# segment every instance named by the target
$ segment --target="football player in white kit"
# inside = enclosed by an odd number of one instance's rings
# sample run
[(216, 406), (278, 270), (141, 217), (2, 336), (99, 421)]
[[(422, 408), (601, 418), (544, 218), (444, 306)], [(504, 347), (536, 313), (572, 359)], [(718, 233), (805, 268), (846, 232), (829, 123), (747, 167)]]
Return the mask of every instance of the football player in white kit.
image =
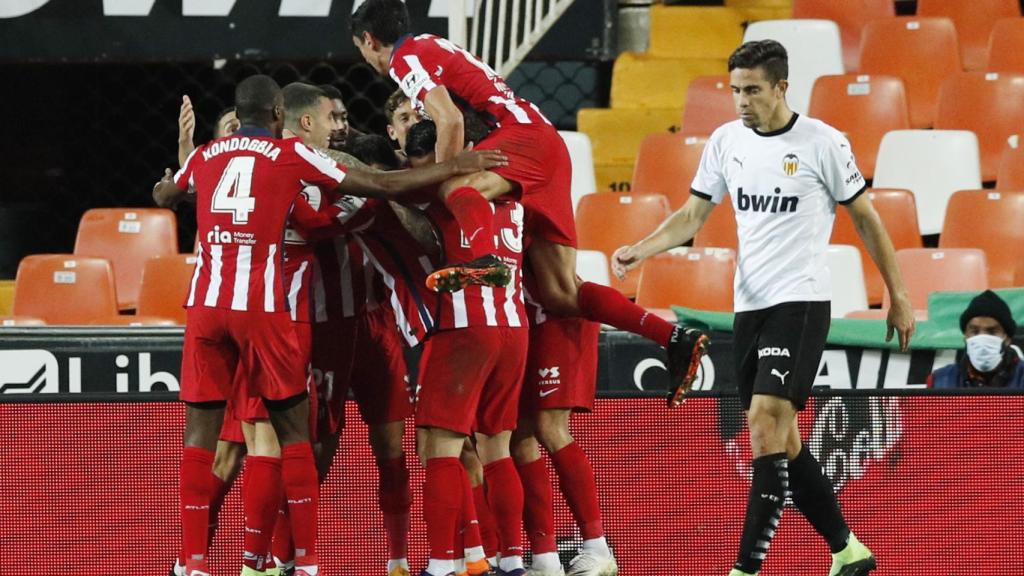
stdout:
[(855, 162), (849, 142), (842, 133), (820, 121), (796, 114), (786, 105), (788, 58), (784, 47), (774, 40), (743, 43), (729, 58), (730, 82), (739, 119), (719, 127), (707, 142), (688, 202), (645, 239), (614, 253), (612, 267), (620, 276), (644, 259), (689, 241), (728, 192), (736, 211), (739, 246), (735, 285), (734, 351), (737, 380), (750, 431), (753, 459), (753, 478), (737, 560), (729, 576), (757, 575), (790, 493), (795, 504), (830, 547), (833, 557), (830, 576), (862, 576), (875, 568), (876, 561), (869, 549), (857, 540), (843, 518), (830, 480), (823, 474), (821, 465), (801, 442), (796, 413), (804, 408), (815, 378), (829, 329), (831, 288), (826, 255), (837, 203), (847, 208), (868, 251), (881, 272), (892, 299), (887, 319), (887, 339), (898, 333), (900, 350), (906, 350), (914, 329), (914, 317), (890, 240), (865, 192), (867, 186)]

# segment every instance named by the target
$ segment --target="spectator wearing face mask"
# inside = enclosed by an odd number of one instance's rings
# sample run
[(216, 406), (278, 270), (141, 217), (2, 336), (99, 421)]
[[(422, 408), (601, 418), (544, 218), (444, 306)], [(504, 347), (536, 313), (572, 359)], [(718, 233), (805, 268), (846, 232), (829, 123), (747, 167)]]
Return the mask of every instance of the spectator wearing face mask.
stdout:
[(1016, 324), (1005, 301), (988, 289), (973, 299), (960, 317), (960, 326), (965, 338), (966, 352), (959, 362), (942, 367), (931, 374), (928, 379), (928, 387), (933, 388), (988, 387), (1013, 388), (1024, 388), (1024, 363), (1015, 347), (1011, 347), (1011, 339), (1016, 330)]

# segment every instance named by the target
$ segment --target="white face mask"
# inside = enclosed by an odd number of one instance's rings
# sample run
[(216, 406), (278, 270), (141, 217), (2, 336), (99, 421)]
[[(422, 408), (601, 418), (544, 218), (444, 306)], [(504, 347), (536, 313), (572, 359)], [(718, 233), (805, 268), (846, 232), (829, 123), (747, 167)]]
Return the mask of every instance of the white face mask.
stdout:
[(991, 372), (999, 365), (1002, 360), (1003, 355), (1004, 339), (997, 336), (985, 334), (981, 334), (966, 339), (966, 351), (972, 365), (976, 369), (982, 372)]

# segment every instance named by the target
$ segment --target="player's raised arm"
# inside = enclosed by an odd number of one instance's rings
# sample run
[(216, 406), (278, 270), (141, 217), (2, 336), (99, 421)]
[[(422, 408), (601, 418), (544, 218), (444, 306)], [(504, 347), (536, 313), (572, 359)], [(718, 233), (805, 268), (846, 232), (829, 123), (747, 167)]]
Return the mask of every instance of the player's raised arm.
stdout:
[(195, 148), (194, 142), (195, 122), (195, 116), (192, 104), (190, 99), (186, 94), (182, 98), (182, 104), (180, 108), (178, 123), (179, 132), (178, 135), (178, 152), (179, 166), (183, 166), (187, 158)]
[(484, 170), (507, 165), (507, 158), (498, 150), (482, 150), (480, 151), (463, 151), (450, 160), (420, 168), (378, 173), (369, 173), (354, 169), (349, 170), (338, 188), (340, 193), (364, 196), (376, 196), (390, 199), (407, 198), (407, 193), (424, 189), (443, 182), (454, 176), (474, 173)]
[(620, 247), (613, 255), (611, 265), (613, 273), (621, 279), (629, 271), (635, 268), (645, 259), (665, 251), (682, 245), (691, 239), (704, 223), (715, 206), (711, 201), (697, 195), (692, 195), (684, 205), (659, 225), (657, 229), (641, 241), (629, 246)]
[(435, 148), (437, 162), (442, 162), (455, 157), (464, 147), (464, 119), (462, 113), (453, 101), (447, 89), (443, 86), (436, 86), (428, 92), (424, 100), (424, 106), (430, 118), (434, 120), (437, 128), (437, 140)]

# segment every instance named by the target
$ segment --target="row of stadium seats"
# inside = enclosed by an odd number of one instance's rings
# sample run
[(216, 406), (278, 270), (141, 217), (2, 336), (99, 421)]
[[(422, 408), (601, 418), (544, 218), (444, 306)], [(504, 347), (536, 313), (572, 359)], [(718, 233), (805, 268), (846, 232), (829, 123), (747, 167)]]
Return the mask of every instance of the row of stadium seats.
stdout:
[[(886, 130), (906, 128), (972, 128), (974, 117), (964, 117), (965, 111), (990, 109), (991, 96), (976, 99), (969, 93), (981, 80), (946, 81), (966, 69), (1001, 73), (974, 75), (997, 85), (986, 88), (1003, 98), (989, 116), (1006, 119), (981, 134), (984, 180), (993, 180), (993, 166), (1005, 139), (1006, 127), (1021, 115), (1020, 98), (1004, 88), (1016, 89), (1024, 72), (1024, 23), (1017, 0), (985, 0), (977, 4), (960, 2), (923, 2), (916, 17), (895, 17), (891, 1), (836, 2), (821, 0), (793, 3), (794, 19), (751, 23), (744, 34), (742, 17), (730, 8), (654, 6), (651, 11), (650, 49), (645, 54), (625, 53), (616, 61), (612, 82), (611, 108), (579, 110), (578, 129), (592, 137), (599, 189), (628, 190), (634, 159), (641, 139), (652, 132), (677, 131), (693, 135), (707, 135), (721, 123), (735, 118), (727, 80), (722, 80), (728, 54), (744, 40), (776, 38), (786, 45), (790, 55), (790, 88), (787, 99), (794, 110), (825, 119), (811, 104), (817, 78), (856, 70), (867, 79), (858, 82), (854, 75), (842, 85), (853, 91), (831, 108), (840, 110), (858, 97), (882, 92), (870, 113), (885, 116), (872, 124), (876, 142)], [(904, 84), (900, 94), (890, 87), (860, 85), (880, 76), (898, 79)], [(855, 144), (855, 152), (868, 159), (863, 168), (870, 178), (875, 150)], [(714, 86), (723, 97), (708, 104), (706, 85)], [(988, 138), (988, 134), (1003, 132), (1003, 138)], [(852, 105), (861, 107), (872, 96)], [(978, 53), (985, 58), (978, 64)]]

